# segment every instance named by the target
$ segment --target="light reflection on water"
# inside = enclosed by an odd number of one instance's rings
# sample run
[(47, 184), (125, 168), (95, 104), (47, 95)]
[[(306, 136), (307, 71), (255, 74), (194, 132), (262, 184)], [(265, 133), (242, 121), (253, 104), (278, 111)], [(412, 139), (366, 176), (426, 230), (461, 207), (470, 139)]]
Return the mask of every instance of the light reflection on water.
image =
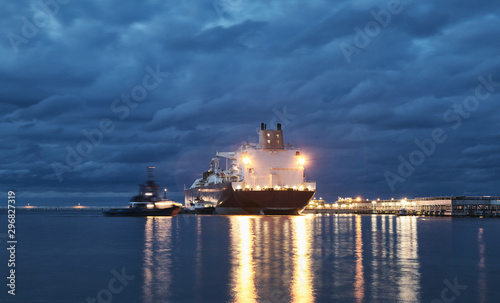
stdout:
[(231, 275), (231, 280), (234, 283), (231, 288), (237, 302), (257, 302), (256, 299), (257, 296), (255, 284), (255, 264), (253, 256), (254, 254), (254, 239), (253, 232), (255, 228), (253, 220), (250, 217), (242, 216), (240, 217), (233, 217), (230, 219), (231, 227), (231, 244), (233, 249), (231, 254), (233, 267)]
[(313, 302), (314, 299), (311, 263), (311, 255), (312, 257), (311, 246), (313, 243), (311, 229), (311, 217), (291, 217), (292, 222), (293, 260), (293, 276), (291, 286), (292, 298), (292, 302)]
[[(311, 224), (312, 218), (303, 216), (288, 217), (284, 222), (282, 217), (259, 217), (235, 216), (230, 218), (230, 227), (232, 268), (231, 279), (232, 301), (237, 302), (256, 302), (268, 299), (272, 301), (314, 302), (313, 279), (311, 261), (312, 254), (311, 250), (312, 240)], [(261, 238), (261, 230), (265, 232)]]
[(479, 228), (478, 233), (479, 254), (478, 269), (478, 284), (479, 294), (480, 294), (478, 302), (483, 303), (487, 301), (485, 296), (486, 292), (486, 285), (485, 262), (485, 243), (483, 237), (484, 230), (483, 228)]
[[(226, 284), (226, 293), (219, 298), (227, 302), (388, 302), (422, 302), (422, 266), (419, 254), (419, 240), (417, 227), (420, 218), (411, 216), (405, 217), (385, 216), (333, 215), (329, 216), (254, 216), (198, 217), (188, 225), (183, 226), (180, 220), (175, 223), (178, 229), (190, 228), (194, 230), (191, 238), (172, 239), (171, 230), (173, 226), (171, 218), (148, 218), (145, 225), (143, 302), (156, 302), (158, 298), (168, 297), (172, 290), (173, 271), (192, 276), (189, 287), (193, 293), (202, 292), (210, 278)], [(193, 242), (192, 267), (181, 268), (176, 264), (172, 264), (172, 246), (175, 241)], [(483, 231), (480, 227), (477, 235), (479, 260), (476, 264), (479, 273), (477, 282), (479, 290), (487, 292), (486, 274), (480, 274), (485, 267), (485, 245), (483, 239)], [(227, 264), (227, 272), (208, 272), (206, 251), (215, 247), (222, 249), (218, 255), (212, 254), (209, 262), (216, 264)], [(221, 248), (217, 239), (226, 239), (227, 247)], [(486, 302), (486, 296), (479, 296), (479, 302)], [(215, 222), (218, 228), (206, 229)], [(438, 299), (440, 291), (436, 292)]]
[(143, 268), (144, 282), (143, 289), (143, 302), (157, 302), (156, 298), (167, 297), (171, 291), (169, 287), (172, 281), (172, 277), (170, 272), (171, 266), (171, 231), (172, 223), (171, 218), (163, 217), (148, 217), (145, 226), (145, 236)]
[[(333, 288), (352, 288), (352, 294), (356, 302), (365, 302), (367, 284), (370, 288), (372, 298), (387, 298), (387, 293), (378, 293), (382, 285), (392, 284), (394, 288), (392, 299), (404, 302), (417, 302), (420, 295), (420, 278), (418, 254), (417, 217), (372, 216), (372, 217), (353, 216), (333, 217), (329, 220), (316, 220), (315, 216), (277, 217), (256, 217), (236, 216), (230, 218), (232, 247), (231, 248), (232, 265), (231, 286), (234, 302), (254, 302), (270, 296), (272, 301), (309, 302), (316, 302), (317, 287), (332, 283)], [(332, 276), (330, 281), (319, 281), (319, 273), (326, 268), (331, 270)], [(329, 298), (346, 299), (346, 292), (339, 297), (332, 291)], [(370, 265), (370, 282), (366, 280), (367, 273), (366, 264)], [(322, 246), (318, 254), (316, 246)], [(354, 259), (351, 264), (348, 259)], [(283, 277), (281, 281), (276, 277)], [(270, 288), (264, 285), (275, 286)]]
[(398, 286), (399, 300), (405, 302), (417, 301), (419, 297), (420, 274), (419, 270), (418, 249), (417, 226), (416, 221), (418, 217), (412, 216), (396, 218), (397, 234), (397, 240), (396, 244), (397, 248), (397, 260), (400, 276), (397, 282)]
[(356, 223), (356, 230), (355, 235), (356, 233), (355, 246), (355, 260), (356, 258), (355, 265), (355, 294), (356, 302), (363, 302), (365, 290), (364, 291), (365, 284), (363, 262), (363, 247), (361, 217), (356, 215), (355, 225)]

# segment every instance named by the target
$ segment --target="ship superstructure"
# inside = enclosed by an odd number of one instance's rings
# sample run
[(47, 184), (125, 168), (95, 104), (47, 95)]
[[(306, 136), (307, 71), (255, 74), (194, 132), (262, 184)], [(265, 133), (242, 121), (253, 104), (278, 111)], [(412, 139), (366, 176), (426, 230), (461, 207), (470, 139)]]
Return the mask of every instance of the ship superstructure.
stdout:
[[(299, 214), (307, 205), (309, 201), (314, 195), (316, 188), (316, 182), (306, 182), (304, 172), (305, 158), (300, 151), (289, 145), (285, 147), (283, 139), (283, 132), (279, 123), (276, 130), (267, 129), (265, 124), (261, 123), (259, 134), (259, 144), (249, 143), (243, 144), (236, 152), (217, 152), (215, 157), (210, 161), (210, 169), (203, 173), (202, 177), (196, 180), (190, 188), (185, 190), (185, 203), (186, 207), (198, 198), (216, 204), (216, 213), (229, 214)], [(225, 161), (225, 166), (221, 167), (221, 161)]]

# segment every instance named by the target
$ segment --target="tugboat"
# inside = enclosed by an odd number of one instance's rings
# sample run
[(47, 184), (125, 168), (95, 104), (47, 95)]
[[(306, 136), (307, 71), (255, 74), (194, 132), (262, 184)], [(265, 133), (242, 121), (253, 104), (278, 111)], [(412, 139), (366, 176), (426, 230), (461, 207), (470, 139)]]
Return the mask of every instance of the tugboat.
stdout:
[(166, 188), (162, 199), (160, 193), (160, 188), (154, 179), (154, 167), (150, 166), (148, 169), (148, 179), (146, 183), (138, 185), (140, 186), (139, 194), (133, 197), (130, 201), (130, 206), (127, 208), (114, 208), (103, 211), (104, 215), (111, 216), (175, 216), (181, 211), (182, 205), (166, 198)]
[(192, 214), (213, 214), (215, 210), (215, 204), (211, 202), (202, 200), (199, 196), (190, 202), (191, 207), (187, 208), (184, 209), (183, 213)]

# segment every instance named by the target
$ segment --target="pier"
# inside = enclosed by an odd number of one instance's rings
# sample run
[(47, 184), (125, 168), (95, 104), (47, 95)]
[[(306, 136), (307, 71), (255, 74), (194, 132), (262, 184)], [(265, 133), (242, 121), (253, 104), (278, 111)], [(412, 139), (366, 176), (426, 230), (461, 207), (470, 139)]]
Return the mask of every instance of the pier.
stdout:
[(303, 213), (336, 213), (373, 214), (396, 214), (413, 215), (436, 216), (455, 216), (459, 217), (470, 216), (477, 217), (481, 216), (486, 217), (500, 217), (500, 197), (486, 196), (446, 196), (442, 197), (427, 197), (411, 199), (406, 199), (397, 200), (393, 199), (387, 200), (368, 200), (345, 198), (341, 198), (335, 203), (326, 203), (321, 198), (317, 200), (312, 200)]

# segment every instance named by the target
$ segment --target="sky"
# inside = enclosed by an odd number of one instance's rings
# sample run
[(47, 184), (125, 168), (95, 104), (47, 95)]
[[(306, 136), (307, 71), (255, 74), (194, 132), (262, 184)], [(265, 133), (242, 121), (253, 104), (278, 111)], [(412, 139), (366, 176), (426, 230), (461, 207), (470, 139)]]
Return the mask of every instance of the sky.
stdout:
[(185, 0), (181, 1), (44, 0), (40, 1), (11, 1), (2, 4), (0, 23), (0, 184), (4, 193), (14, 188), (20, 203), (50, 202), (70, 205), (90, 201), (127, 201), (146, 178), (146, 166), (155, 165), (158, 184), (169, 189), (170, 197), (183, 202), (183, 190), (208, 169), (210, 160), (217, 151), (232, 151), (245, 142), (257, 142), (257, 130), (263, 121), (273, 128), (277, 122), (283, 125), (284, 139), (307, 155), (306, 178), (317, 182), (317, 195), (332, 203), (339, 197), (391, 198), (454, 195), (500, 195), (500, 7), (489, 1), (400, 0), (302, 1)]

